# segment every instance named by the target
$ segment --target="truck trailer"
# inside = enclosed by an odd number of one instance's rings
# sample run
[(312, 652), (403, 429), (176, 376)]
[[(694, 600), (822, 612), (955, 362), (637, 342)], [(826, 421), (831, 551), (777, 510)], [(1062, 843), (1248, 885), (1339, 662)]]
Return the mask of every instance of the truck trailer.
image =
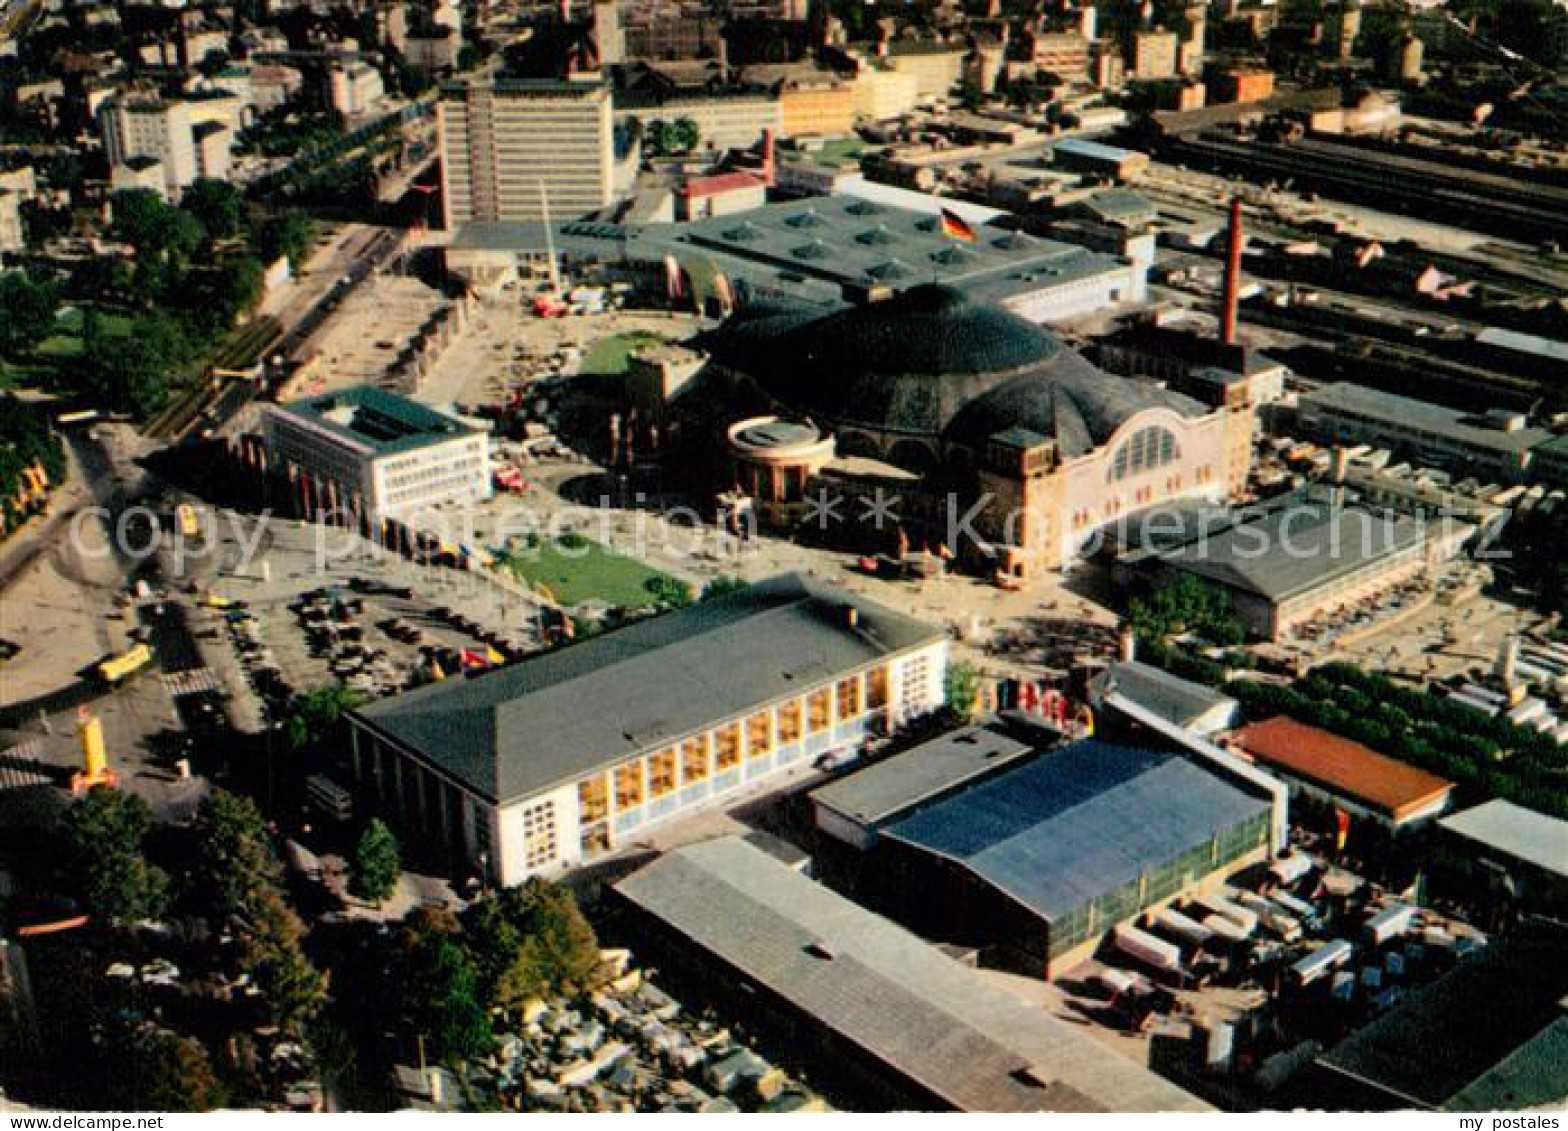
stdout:
[(1114, 945), (1123, 953), (1157, 970), (1169, 972), (1181, 971), (1181, 951), (1175, 944), (1159, 939), (1129, 924), (1120, 924), (1113, 929), (1112, 938)]

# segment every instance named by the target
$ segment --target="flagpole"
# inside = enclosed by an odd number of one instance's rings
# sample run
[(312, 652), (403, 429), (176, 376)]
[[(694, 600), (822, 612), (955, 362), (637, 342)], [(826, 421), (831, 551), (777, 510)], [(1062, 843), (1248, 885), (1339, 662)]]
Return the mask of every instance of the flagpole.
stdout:
[(562, 295), (562, 289), (550, 216), (547, 190), (542, 178), (539, 182), (541, 205), (551, 284), (558, 298)]

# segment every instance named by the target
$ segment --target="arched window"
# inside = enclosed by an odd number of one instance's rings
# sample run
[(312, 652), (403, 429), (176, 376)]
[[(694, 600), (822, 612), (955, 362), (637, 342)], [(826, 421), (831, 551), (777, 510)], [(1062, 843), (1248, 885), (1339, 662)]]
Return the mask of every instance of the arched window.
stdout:
[(1137, 431), (1117, 448), (1108, 478), (1114, 481), (1141, 475), (1172, 463), (1180, 456), (1174, 434), (1164, 427), (1152, 426)]

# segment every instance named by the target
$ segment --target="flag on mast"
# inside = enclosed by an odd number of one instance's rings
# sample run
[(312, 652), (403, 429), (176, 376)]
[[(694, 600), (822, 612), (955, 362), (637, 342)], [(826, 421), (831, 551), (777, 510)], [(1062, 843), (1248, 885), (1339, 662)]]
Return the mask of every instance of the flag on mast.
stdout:
[(972, 226), (954, 211), (948, 208), (942, 208), (940, 212), (940, 222), (942, 233), (949, 238), (966, 242), (975, 242), (976, 234)]

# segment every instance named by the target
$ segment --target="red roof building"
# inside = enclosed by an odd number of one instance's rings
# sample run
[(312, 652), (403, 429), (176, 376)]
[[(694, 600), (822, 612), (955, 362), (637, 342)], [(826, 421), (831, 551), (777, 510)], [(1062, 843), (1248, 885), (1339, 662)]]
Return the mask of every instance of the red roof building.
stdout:
[(767, 200), (767, 186), (762, 177), (748, 171), (730, 171), (721, 173), (689, 178), (682, 187), (681, 198), (685, 220), (696, 220), (739, 212), (762, 206)]
[(1370, 817), (1394, 829), (1435, 817), (1447, 809), (1454, 786), (1449, 781), (1379, 753), (1359, 743), (1281, 715), (1243, 728), (1231, 735), (1231, 743), (1240, 752), (1303, 791), (1329, 801), (1355, 815)]

